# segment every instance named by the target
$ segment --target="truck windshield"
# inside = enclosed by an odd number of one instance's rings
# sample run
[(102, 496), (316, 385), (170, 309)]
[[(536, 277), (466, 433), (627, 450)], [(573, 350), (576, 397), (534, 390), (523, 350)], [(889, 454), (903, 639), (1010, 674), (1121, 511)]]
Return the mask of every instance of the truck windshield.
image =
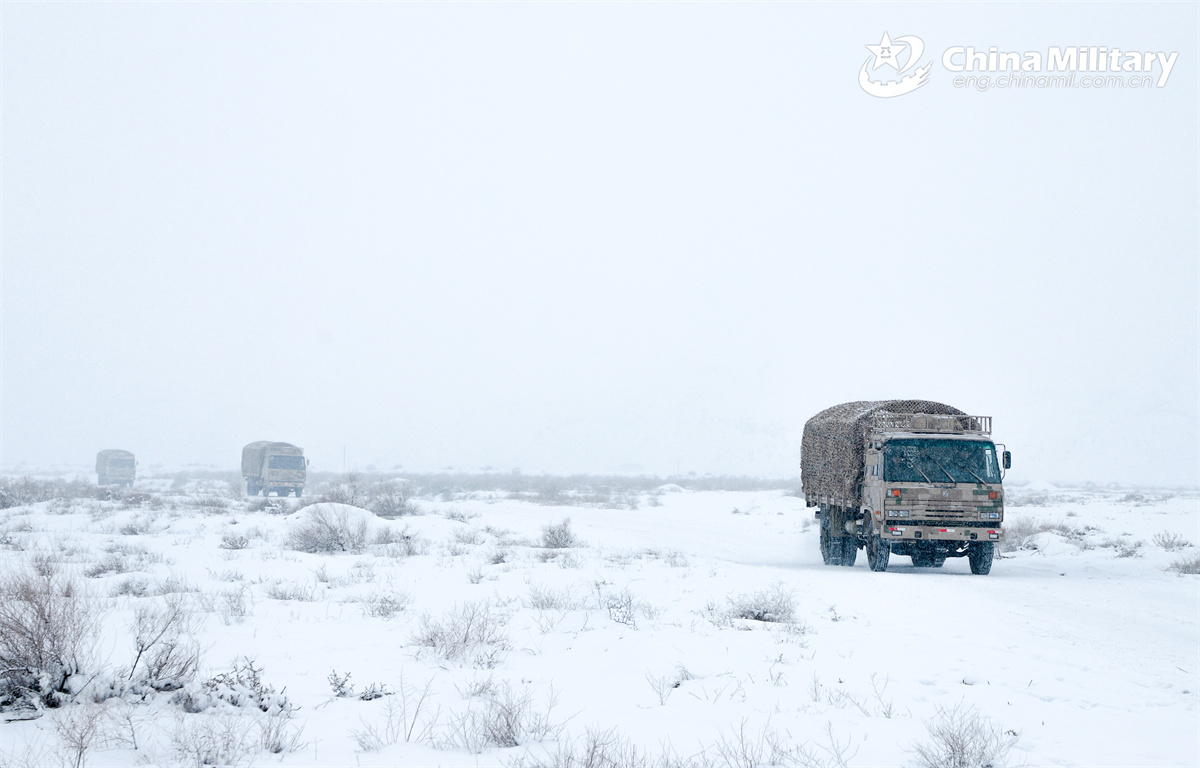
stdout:
[(305, 461), (303, 456), (291, 455), (273, 455), (269, 457), (268, 467), (272, 469), (295, 470), (301, 470), (305, 469)]
[(130, 458), (110, 458), (108, 461), (108, 467), (111, 469), (134, 469), (134, 460)]
[(912, 438), (914, 439), (894, 439), (887, 442), (884, 448), (884, 481), (899, 482), (966, 483), (1000, 483), (1001, 479), (994, 446), (991, 442)]

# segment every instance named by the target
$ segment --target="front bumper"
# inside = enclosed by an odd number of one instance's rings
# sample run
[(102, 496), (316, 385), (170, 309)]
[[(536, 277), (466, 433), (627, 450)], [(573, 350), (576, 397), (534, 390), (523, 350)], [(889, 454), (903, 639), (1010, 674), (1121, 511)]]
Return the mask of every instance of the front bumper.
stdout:
[(881, 535), (883, 539), (904, 541), (923, 540), (946, 541), (1004, 541), (1005, 537), (1003, 529), (996, 524), (988, 527), (938, 524), (927, 525), (910, 522), (899, 522), (891, 521), (883, 525)]

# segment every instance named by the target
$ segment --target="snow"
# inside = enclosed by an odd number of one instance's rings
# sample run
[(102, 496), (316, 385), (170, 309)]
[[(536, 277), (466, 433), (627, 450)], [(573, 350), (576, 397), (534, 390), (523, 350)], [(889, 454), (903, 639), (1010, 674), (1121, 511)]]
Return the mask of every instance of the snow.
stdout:
[[(201, 679), (207, 679), (247, 657), (262, 669), (262, 678), (299, 708), (290, 726), (302, 728), (299, 751), (253, 756), (259, 765), (501, 765), (538, 759), (590, 731), (609, 730), (655, 755), (667, 746), (682, 759), (703, 752), (721, 766), (718, 745), (770, 733), (832, 764), (839, 744), (848, 766), (916, 765), (912, 749), (939, 708), (968, 707), (1016, 738), (1007, 763), (1063, 766), (1199, 765), (1197, 698), (1200, 687), (1200, 577), (1167, 571), (1172, 561), (1196, 555), (1195, 545), (1169, 551), (1154, 543), (1156, 533), (1200, 541), (1195, 494), (1049, 488), (1011, 489), (1005, 526), (1025, 525), (1024, 547), (997, 559), (989, 577), (971, 576), (965, 558), (920, 570), (897, 555), (886, 573), (870, 573), (861, 554), (855, 568), (822, 566), (811, 513), (798, 498), (779, 492), (694, 492), (675, 486), (641, 498), (637, 509), (542, 505), (500, 494), (416, 501), (423, 513), (387, 521), (345, 504), (317, 507), (368, 523), (371, 532), (362, 552), (308, 554), (285, 548), (288, 532), (314, 514), (314, 507), (284, 515), (250, 511), (242, 500), (214, 508), (210, 493), (163, 492), (126, 510), (117, 502), (48, 502), (0, 511), (0, 564), (22, 568), (37, 553), (59, 553), (63, 566), (110, 606), (96, 649), (107, 669), (130, 664), (129, 627), (135, 606), (156, 597), (110, 596), (132, 578), (152, 587), (173, 578), (188, 583), (203, 621)], [(523, 697), (562, 729), (504, 748), (451, 747), (452, 724), (485, 709), (487, 687)], [(139, 750), (110, 739), (88, 752), (89, 766), (182, 762), (168, 742), (181, 726), (213, 713), (185, 714), (162, 693), (138, 704)], [(422, 629), (464, 607), (485, 605), (508, 643), (476, 646), (460, 659), (445, 659), (417, 641)], [(363, 751), (351, 733), (383, 723), (387, 709), (429, 685), (430, 738)], [(62, 748), (53, 726), (71, 706), (0, 726), (0, 765), (48, 760)], [(731, 605), (791, 596), (792, 621), (767, 622), (729, 616)], [(328, 677), (335, 669), (360, 691), (377, 682), (397, 693), (370, 701), (334, 697)], [(128, 573), (84, 574), (115, 545), (150, 553), (128, 559)], [(540, 547), (543, 527), (568, 520), (580, 546), (558, 551)], [(248, 615), (240, 617), (222, 601), (224, 595), (242, 596)]]

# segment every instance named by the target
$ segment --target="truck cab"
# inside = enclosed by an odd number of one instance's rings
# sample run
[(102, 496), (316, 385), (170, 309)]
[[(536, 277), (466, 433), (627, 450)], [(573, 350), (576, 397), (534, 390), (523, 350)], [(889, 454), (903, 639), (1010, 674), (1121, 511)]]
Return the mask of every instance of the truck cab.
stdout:
[(915, 566), (940, 567), (947, 557), (968, 557), (973, 573), (986, 574), (991, 568), (995, 543), (1004, 539), (1002, 524), (1004, 515), (1003, 469), (1012, 463), (1008, 451), (1000, 451), (990, 438), (990, 417), (938, 417), (920, 414), (899, 425), (869, 432), (864, 447), (864, 471), (860, 513), (855, 532), (866, 550), (872, 570), (883, 570), (891, 553), (910, 556)]

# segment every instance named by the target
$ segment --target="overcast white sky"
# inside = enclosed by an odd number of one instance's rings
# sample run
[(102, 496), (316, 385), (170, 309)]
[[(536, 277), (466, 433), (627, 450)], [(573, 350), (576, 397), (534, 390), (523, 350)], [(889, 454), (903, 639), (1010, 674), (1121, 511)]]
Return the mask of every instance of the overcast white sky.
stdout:
[[(702, 472), (797, 476), (803, 422), (820, 409), (849, 400), (916, 396), (995, 417), (996, 436), (1015, 453), (1014, 479), (1197, 484), (1199, 412), (1197, 4), (657, 4), (3, 3), (2, 13), (3, 465), (88, 465), (101, 447), (133, 449), (143, 466), (236, 465), (242, 444), (264, 438), (303, 445), (316, 471), (366, 466), (576, 472)], [(1179, 54), (1165, 88), (1123, 89), (956, 89), (940, 55), (954, 45), (1020, 51), (1084, 45)], [(880, 100), (860, 90), (857, 73), (884, 32), (921, 37), (933, 69), (928, 85), (901, 97)]]

